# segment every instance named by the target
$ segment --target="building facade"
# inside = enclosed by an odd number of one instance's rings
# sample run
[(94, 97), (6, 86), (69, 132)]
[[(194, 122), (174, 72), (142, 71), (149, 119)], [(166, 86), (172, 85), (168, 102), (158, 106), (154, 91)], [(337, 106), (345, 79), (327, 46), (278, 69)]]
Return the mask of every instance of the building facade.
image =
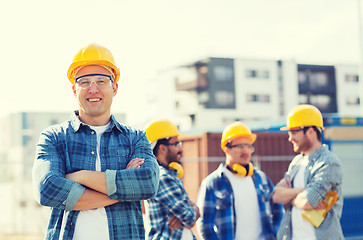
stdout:
[(177, 122), (181, 130), (199, 129), (206, 129), (228, 124), (237, 120), (249, 121), (258, 120), (272, 120), (283, 119), (291, 108), (297, 104), (308, 103), (315, 105), (324, 113), (332, 113), (357, 115), (359, 109), (358, 66), (352, 65), (337, 65), (333, 66), (323, 65), (301, 64), (288, 60), (269, 60), (247, 59), (217, 58), (207, 58), (185, 65), (161, 71), (150, 83), (148, 100), (149, 106), (148, 118), (153, 119), (163, 117)]

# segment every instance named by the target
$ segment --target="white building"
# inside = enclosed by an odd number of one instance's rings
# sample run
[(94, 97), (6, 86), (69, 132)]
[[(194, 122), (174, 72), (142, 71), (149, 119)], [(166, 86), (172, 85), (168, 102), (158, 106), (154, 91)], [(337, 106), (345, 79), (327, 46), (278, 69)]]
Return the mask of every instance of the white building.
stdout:
[(359, 112), (359, 105), (360, 101), (359, 96), (359, 87), (358, 70), (359, 72), (358, 66), (352, 65), (335, 65), (336, 73), (336, 82), (338, 91), (337, 92), (337, 98), (338, 112), (343, 115), (357, 115)]
[(293, 61), (275, 60), (241, 59), (223, 58), (209, 58), (162, 71), (150, 83), (148, 101), (149, 105), (148, 120), (160, 118), (166, 118), (177, 123), (182, 130), (214, 128), (218, 126), (223, 126), (237, 120), (247, 121), (260, 120), (273, 120), (284, 119), (289, 110), (297, 104), (308, 103), (316, 105), (324, 113), (332, 113), (356, 115), (359, 111), (358, 84), (358, 67), (353, 65), (342, 65), (334, 66), (299, 64)]

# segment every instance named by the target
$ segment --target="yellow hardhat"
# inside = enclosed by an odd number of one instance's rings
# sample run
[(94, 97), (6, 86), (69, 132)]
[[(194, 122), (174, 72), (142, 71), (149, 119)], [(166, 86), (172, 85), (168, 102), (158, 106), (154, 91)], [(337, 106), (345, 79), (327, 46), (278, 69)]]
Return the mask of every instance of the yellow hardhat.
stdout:
[(167, 120), (158, 120), (150, 123), (145, 127), (146, 135), (150, 143), (152, 143), (157, 140), (171, 137), (178, 136), (178, 130), (176, 126), (174, 124)]
[(68, 78), (72, 84), (75, 84), (75, 80), (74, 78), (76, 73), (76, 69), (82, 66), (91, 65), (100, 65), (105, 66), (112, 69), (114, 76), (114, 82), (118, 82), (120, 75), (120, 70), (116, 66), (114, 59), (110, 51), (106, 48), (96, 44), (90, 44), (79, 51), (75, 56), (72, 63), (69, 68), (67, 74)]
[(246, 137), (250, 138), (251, 142), (251, 144), (254, 143), (257, 137), (257, 135), (251, 132), (250, 128), (247, 127), (247, 126), (240, 122), (234, 122), (226, 127), (223, 132), (222, 134), (221, 145), (222, 150), (224, 151), (224, 147), (225, 147), (227, 142), (237, 137)]
[(302, 104), (294, 107), (289, 113), (287, 117), (287, 126), (280, 128), (280, 130), (290, 130), (298, 127), (311, 126), (315, 126), (324, 129), (323, 124), (323, 120), (322, 115), (318, 108), (312, 105), (306, 104)]

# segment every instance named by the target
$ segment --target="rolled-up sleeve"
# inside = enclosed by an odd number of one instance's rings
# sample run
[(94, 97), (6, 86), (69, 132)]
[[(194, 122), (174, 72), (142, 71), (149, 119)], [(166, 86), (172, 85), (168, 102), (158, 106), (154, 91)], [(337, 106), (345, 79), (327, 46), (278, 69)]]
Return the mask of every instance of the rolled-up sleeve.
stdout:
[(322, 161), (318, 163), (321, 164), (317, 168), (313, 173), (312, 178), (303, 193), (307, 199), (310, 204), (315, 207), (324, 199), (328, 191), (341, 182), (342, 176), (340, 163), (332, 154)]

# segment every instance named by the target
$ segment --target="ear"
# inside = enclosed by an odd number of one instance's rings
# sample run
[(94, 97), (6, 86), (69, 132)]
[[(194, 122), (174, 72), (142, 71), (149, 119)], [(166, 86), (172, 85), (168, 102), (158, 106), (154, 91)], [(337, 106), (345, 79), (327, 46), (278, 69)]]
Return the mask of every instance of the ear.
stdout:
[(164, 145), (160, 144), (158, 147), (157, 154), (157, 156), (165, 155), (165, 154), (167, 151), (167, 147)]
[(223, 150), (225, 154), (229, 153), (230, 150), (231, 149), (225, 146)]
[(72, 90), (75, 97), (77, 94), (76, 88), (75, 85), (72, 85)]
[(118, 89), (118, 83), (115, 83), (112, 85), (113, 89), (113, 95), (114, 97), (117, 93)]
[(309, 135), (313, 135), (315, 132), (313, 128), (311, 126), (307, 131), (307, 132)]
[(162, 144), (161, 145), (160, 143), (159, 150), (163, 152), (167, 152), (167, 146), (166, 146)]

